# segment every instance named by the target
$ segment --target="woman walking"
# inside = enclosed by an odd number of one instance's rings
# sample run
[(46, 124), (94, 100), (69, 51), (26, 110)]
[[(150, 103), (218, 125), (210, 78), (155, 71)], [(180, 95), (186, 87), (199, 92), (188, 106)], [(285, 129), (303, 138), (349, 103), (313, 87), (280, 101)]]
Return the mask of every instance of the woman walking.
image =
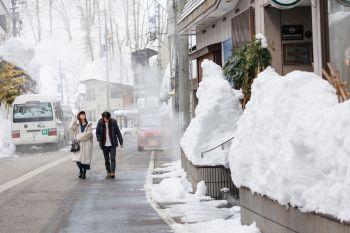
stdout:
[(79, 169), (79, 178), (86, 179), (86, 170), (90, 170), (90, 167), (92, 156), (93, 143), (92, 124), (87, 121), (85, 112), (83, 111), (78, 113), (77, 117), (73, 117), (70, 123), (70, 129), (73, 133), (74, 139), (78, 141), (80, 145), (80, 151), (73, 153), (73, 160), (77, 165)]

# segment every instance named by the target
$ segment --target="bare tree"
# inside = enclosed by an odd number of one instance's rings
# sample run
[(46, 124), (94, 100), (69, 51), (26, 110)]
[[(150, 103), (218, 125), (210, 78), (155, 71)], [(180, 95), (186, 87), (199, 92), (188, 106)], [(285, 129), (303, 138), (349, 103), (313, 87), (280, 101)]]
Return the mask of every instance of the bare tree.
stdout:
[(37, 18), (38, 36), (38, 40), (40, 43), (41, 39), (41, 27), (40, 14), (39, 7), (40, 9), (39, 4), (39, 0), (36, 0), (36, 14)]
[(100, 2), (99, 0), (95, 0), (95, 7), (97, 12), (98, 20), (99, 37), (99, 46), (100, 54), (100, 58), (102, 58), (104, 51), (103, 53), (102, 38), (102, 32), (101, 23), (100, 6)]
[(29, 11), (27, 4), (25, 4), (25, 10), (27, 14), (27, 16), (29, 20), (33, 35), (37, 45), (38, 41), (35, 31), (33, 23), (32, 16)]
[(85, 13), (82, 6), (80, 5), (79, 4), (78, 8), (80, 12), (81, 16), (81, 28), (86, 32), (85, 37), (85, 46), (90, 56), (92, 61), (94, 61), (94, 56), (92, 43), (91, 36), (91, 19), (88, 14), (89, 14), (90, 11), (87, 7), (86, 10), (87, 10)]
[(53, 32), (52, 16), (52, 12), (53, 0), (49, 0), (49, 16), (50, 20), (49, 18), (50, 22), (50, 34), (54, 33)]
[(123, 5), (125, 20), (126, 29), (126, 33), (127, 47), (128, 45), (130, 49), (130, 43), (131, 45), (130, 41), (131, 37), (130, 39), (129, 21), (129, 5), (128, 0), (123, 0)]
[(115, 50), (114, 45), (114, 35), (113, 24), (112, 20), (113, 22), (112, 6), (111, 0), (109, 0), (109, 16), (110, 32), (111, 36), (110, 37), (111, 47), (110, 45), (111, 52), (111, 56), (113, 57), (115, 56), (114, 51)]
[(72, 39), (71, 28), (70, 21), (69, 17), (67, 13), (66, 8), (62, 0), (56, 0), (55, 3), (55, 8), (61, 17), (61, 19), (62, 21), (68, 36), (70, 42)]

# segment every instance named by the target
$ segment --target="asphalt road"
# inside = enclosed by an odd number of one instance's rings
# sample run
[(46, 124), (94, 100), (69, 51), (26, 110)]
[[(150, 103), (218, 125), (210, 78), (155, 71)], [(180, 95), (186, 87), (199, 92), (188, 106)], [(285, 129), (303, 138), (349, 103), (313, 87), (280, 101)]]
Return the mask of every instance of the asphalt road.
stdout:
[(71, 156), (68, 148), (54, 152), (23, 152), (16, 158), (0, 159), (0, 232), (8, 233), (55, 232), (95, 232), (139, 233), (144, 232), (171, 232), (171, 228), (159, 217), (146, 200), (143, 188), (145, 182), (150, 159), (150, 152), (137, 152), (135, 137), (125, 138), (125, 148), (117, 150), (117, 178), (113, 180), (104, 180), (106, 174), (102, 152), (96, 146), (94, 150), (92, 168), (87, 174), (87, 180), (81, 180), (77, 177), (78, 171), (76, 165), (70, 160)]

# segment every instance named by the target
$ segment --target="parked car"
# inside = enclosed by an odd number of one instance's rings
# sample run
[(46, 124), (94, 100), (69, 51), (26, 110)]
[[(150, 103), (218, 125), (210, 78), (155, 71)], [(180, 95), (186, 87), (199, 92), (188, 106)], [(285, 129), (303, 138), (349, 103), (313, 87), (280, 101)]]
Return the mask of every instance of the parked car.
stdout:
[(161, 119), (159, 115), (142, 115), (140, 118), (138, 130), (138, 136), (137, 141), (138, 149), (139, 151), (146, 150), (153, 150), (162, 149), (163, 146), (164, 130), (161, 125)]

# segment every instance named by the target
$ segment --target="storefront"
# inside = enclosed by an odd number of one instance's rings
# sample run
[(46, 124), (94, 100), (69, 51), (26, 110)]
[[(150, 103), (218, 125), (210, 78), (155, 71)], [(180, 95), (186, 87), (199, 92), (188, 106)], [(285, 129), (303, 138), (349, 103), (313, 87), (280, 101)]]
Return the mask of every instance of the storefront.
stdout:
[(261, 24), (257, 23), (257, 31), (266, 35), (268, 41), (272, 42), (273, 47), (272, 54), (272, 66), (281, 74), (285, 74), (294, 70), (313, 71), (313, 64), (314, 60), (313, 47), (314, 42), (313, 33), (311, 1), (289, 0), (291, 1), (284, 0), (282, 1), (273, 0), (269, 1), (257, 1), (256, 9), (258, 17), (265, 23)]
[(347, 82), (348, 90), (350, 87), (350, 39), (350, 0), (255, 0), (256, 32), (265, 34), (268, 40), (273, 43), (274, 51), (272, 51), (273, 58), (272, 65), (280, 74), (285, 74), (294, 70), (312, 71), (320, 75), (322, 74), (322, 69), (329, 70), (328, 63), (330, 64), (335, 72), (339, 71), (341, 79)]

